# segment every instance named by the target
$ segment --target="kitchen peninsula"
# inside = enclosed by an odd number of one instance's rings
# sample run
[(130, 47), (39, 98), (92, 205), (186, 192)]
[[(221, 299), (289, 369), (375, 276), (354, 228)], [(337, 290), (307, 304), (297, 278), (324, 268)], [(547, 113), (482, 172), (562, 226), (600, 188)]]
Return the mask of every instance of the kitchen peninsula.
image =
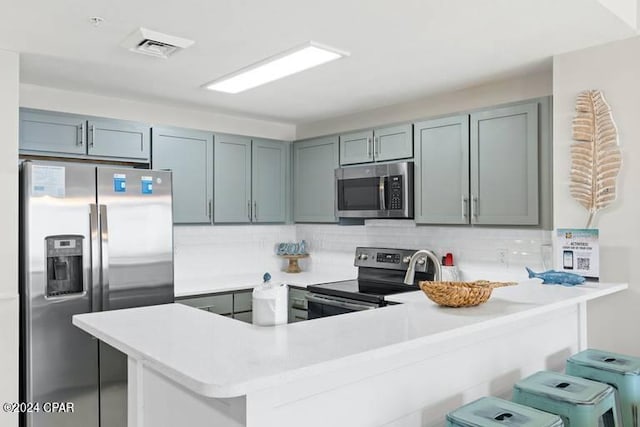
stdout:
[(171, 304), (73, 316), (74, 325), (127, 354), (129, 359), (129, 426), (257, 426), (430, 426), (441, 425), (445, 412), (482, 395), (509, 395), (512, 384), (522, 377), (541, 369), (561, 369), (568, 356), (586, 347), (586, 302), (627, 289), (627, 284), (591, 283), (576, 287), (548, 286), (535, 281), (525, 281), (516, 286), (496, 289), (488, 302), (476, 307), (457, 309), (438, 307), (417, 291), (389, 297), (399, 305), (274, 327), (259, 327), (178, 304)]

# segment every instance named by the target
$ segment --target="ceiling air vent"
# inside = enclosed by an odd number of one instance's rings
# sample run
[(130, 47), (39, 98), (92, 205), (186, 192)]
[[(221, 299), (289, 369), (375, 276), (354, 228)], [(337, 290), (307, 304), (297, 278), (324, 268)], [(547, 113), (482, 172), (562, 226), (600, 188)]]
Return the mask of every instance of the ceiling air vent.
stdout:
[(194, 41), (150, 30), (144, 28), (140, 28), (130, 35), (121, 45), (133, 52), (156, 57), (166, 58), (178, 51), (194, 45)]

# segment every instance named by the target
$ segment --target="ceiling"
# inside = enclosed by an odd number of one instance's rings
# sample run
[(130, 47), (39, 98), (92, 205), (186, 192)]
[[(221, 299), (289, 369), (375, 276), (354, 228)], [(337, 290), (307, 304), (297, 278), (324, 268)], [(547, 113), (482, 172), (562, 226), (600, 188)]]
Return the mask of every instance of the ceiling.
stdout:
[[(120, 97), (195, 106), (295, 124), (306, 123), (393, 104), (535, 70), (548, 65), (552, 55), (635, 35), (635, 31), (596, 0), (283, 0), (184, 0), (176, 1), (138, 0), (3, 0), (0, 18), (0, 47), (21, 52), (21, 82)], [(350, 52), (351, 56), (236, 95), (206, 91), (200, 87), (205, 83), (311, 39)], [(166, 60), (131, 53), (119, 45), (127, 36), (140, 26), (194, 40), (194, 45)], [(106, 21), (96, 28), (89, 23), (90, 16), (100, 16)]]

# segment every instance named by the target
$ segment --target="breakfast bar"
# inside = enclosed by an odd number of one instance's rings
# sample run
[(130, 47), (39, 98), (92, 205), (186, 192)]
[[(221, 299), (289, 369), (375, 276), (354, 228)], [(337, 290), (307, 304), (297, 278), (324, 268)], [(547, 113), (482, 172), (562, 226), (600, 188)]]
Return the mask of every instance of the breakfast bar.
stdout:
[(543, 285), (537, 280), (527, 280), (515, 286), (496, 289), (489, 301), (476, 307), (448, 308), (436, 305), (418, 291), (387, 297), (397, 305), (273, 327), (260, 327), (178, 304), (172, 304), (77, 315), (72, 318), (74, 325), (128, 355), (128, 407), (129, 427), (194, 426), (236, 426), (265, 427), (289, 425), (322, 426), (441, 426), (446, 412), (482, 395), (509, 396), (512, 385), (521, 378), (541, 369), (562, 369), (568, 356), (586, 347), (586, 302), (625, 290), (628, 285), (612, 283), (589, 283), (574, 287)]

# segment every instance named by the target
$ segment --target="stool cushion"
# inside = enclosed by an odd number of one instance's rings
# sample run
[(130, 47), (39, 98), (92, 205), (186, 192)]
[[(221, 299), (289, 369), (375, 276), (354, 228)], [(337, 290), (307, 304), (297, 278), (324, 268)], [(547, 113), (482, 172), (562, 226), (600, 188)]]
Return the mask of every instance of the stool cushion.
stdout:
[(446, 419), (451, 423), (465, 427), (498, 427), (507, 425), (511, 426), (526, 427), (555, 427), (564, 426), (561, 418), (555, 415), (505, 400), (493, 397), (484, 397), (475, 401), (463, 406), (448, 414)]
[(514, 385), (514, 388), (521, 391), (545, 396), (550, 399), (575, 404), (581, 404), (594, 405), (599, 403), (609, 396), (614, 392), (613, 388), (608, 385), (593, 381), (558, 373), (547, 371), (540, 371), (520, 381)]
[(640, 376), (640, 358), (594, 349), (589, 349), (571, 356), (568, 360), (577, 365), (588, 366), (623, 375), (633, 375)]

